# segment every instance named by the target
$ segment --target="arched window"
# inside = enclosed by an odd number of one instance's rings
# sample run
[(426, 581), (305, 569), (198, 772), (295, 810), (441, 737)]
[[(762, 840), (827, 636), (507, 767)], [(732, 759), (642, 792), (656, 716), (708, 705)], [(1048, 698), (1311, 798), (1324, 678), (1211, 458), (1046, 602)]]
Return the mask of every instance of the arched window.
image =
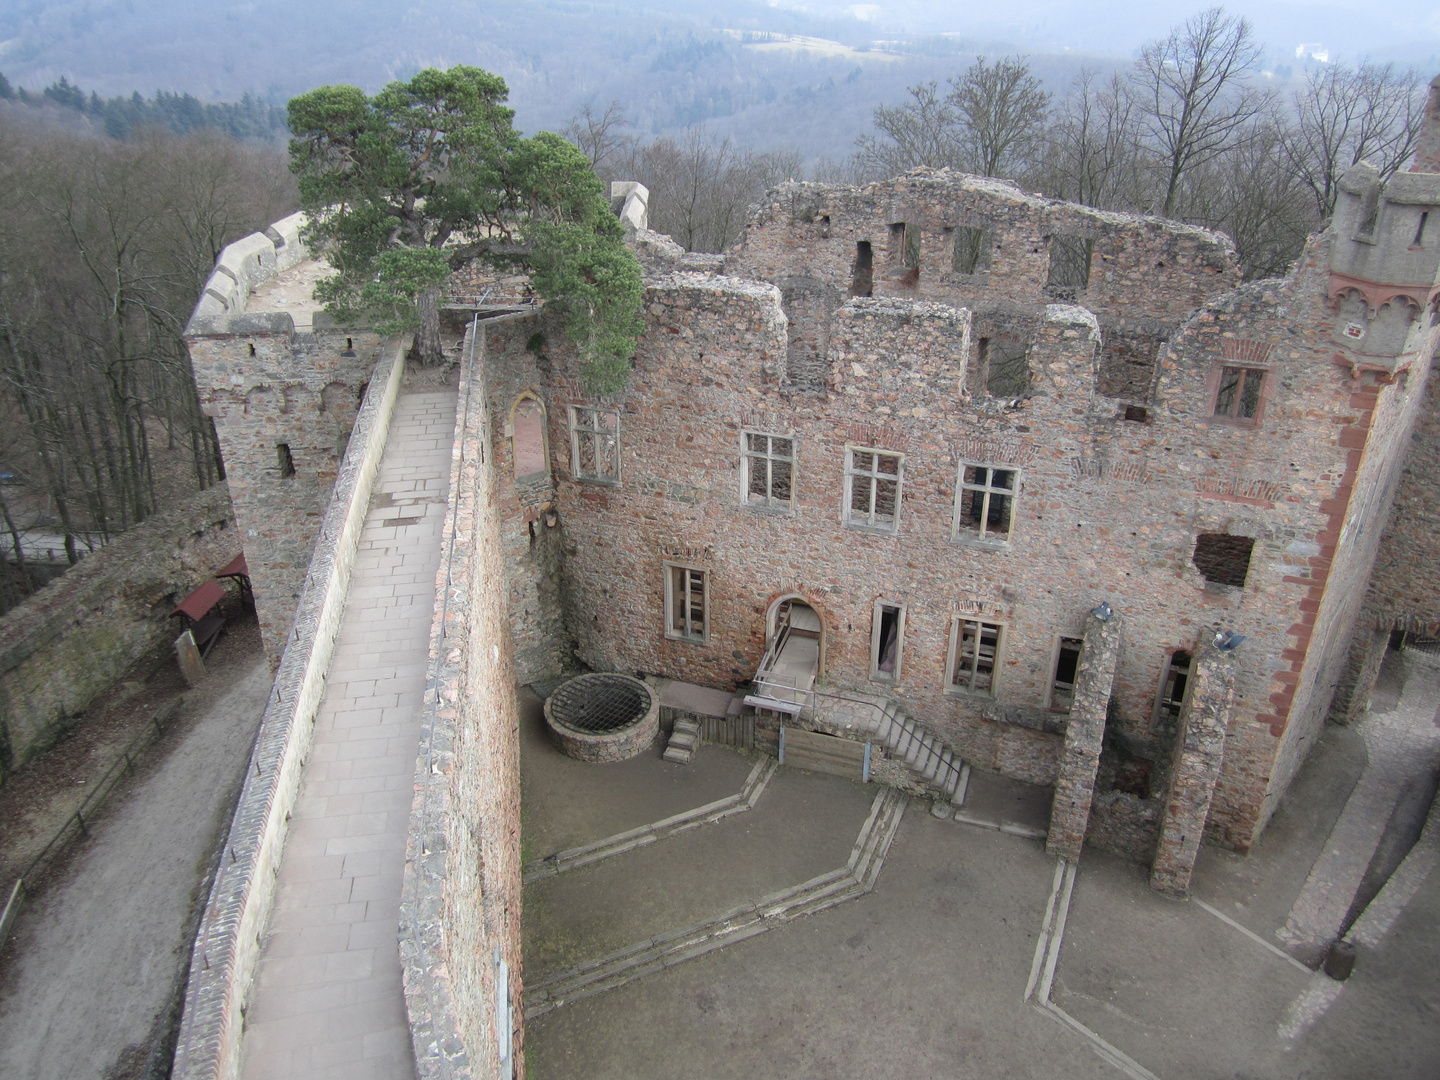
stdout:
[(516, 481), (548, 476), (548, 455), (547, 451), (544, 408), (539, 400), (531, 396), (525, 396), (518, 400), (512, 410), (512, 438), (514, 473)]

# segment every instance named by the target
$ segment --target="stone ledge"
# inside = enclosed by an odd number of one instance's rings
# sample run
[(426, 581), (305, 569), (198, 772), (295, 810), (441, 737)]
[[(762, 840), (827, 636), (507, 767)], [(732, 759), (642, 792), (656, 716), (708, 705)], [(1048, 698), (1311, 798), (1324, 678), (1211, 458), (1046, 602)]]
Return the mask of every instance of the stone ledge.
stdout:
[(1048, 710), (1025, 706), (1007, 706), (996, 702), (985, 707), (982, 712), (983, 719), (996, 723), (1022, 727), (1051, 734), (1064, 735), (1068, 726), (1068, 715)]

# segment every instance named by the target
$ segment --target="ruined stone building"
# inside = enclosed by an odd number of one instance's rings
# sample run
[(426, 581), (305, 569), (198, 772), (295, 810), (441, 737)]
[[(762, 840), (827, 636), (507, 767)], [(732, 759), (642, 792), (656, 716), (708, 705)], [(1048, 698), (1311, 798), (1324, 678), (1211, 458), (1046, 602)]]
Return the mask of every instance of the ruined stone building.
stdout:
[[(603, 398), (588, 392), (558, 322), (515, 290), (456, 275), (449, 310), (469, 356), (457, 436), (477, 446), (476, 545), (502, 574), (490, 587), (508, 622), (514, 679), (528, 684), (584, 668), (669, 677), (750, 694), (743, 741), (773, 746), (781, 723), (857, 740), (876, 738), (836, 701), (902, 712), (943, 758), (1057, 788), (1051, 849), (1077, 857), (1085, 840), (1154, 863), (1158, 889), (1183, 893), (1201, 836), (1241, 852), (1253, 846), (1327, 719), (1348, 719), (1365, 700), (1393, 631), (1440, 634), (1440, 580), (1435, 560), (1440, 408), (1429, 372), (1440, 336), (1440, 123), (1433, 102), (1416, 168), (1384, 180), (1364, 162), (1345, 174), (1334, 219), (1284, 279), (1242, 283), (1229, 239), (1201, 228), (1043, 199), (1004, 181), (925, 171), (861, 188), (791, 182), (771, 191), (730, 253), (695, 256), (643, 228), (644, 189), (615, 186), (646, 273), (643, 333), (625, 391)], [(268, 648), (278, 662), (349, 426), (384, 344), (371, 332), (334, 326), (302, 288), (317, 273), (290, 218), (228, 252), (195, 315), (188, 340), (206, 411), (215, 416)], [(935, 787), (936, 773), (895, 768), (893, 782)], [(456, 790), (477, 782), (457, 738)]]

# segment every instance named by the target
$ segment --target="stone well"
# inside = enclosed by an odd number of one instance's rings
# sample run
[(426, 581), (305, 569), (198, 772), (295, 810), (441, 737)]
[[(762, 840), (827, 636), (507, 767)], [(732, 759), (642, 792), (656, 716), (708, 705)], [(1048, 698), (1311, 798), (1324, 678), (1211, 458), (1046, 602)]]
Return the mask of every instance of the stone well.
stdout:
[(566, 755), (583, 761), (604, 762), (624, 760), (635, 756), (648, 748), (658, 734), (659, 701), (652, 689), (641, 680), (619, 673), (589, 673), (570, 680), (560, 686), (545, 702), (544, 713), (553, 742)]

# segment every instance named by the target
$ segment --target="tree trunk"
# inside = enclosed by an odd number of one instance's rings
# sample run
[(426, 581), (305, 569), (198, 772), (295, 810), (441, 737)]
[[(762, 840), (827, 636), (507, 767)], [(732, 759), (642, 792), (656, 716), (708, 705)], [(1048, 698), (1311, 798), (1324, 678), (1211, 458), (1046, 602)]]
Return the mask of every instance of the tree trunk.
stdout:
[(420, 323), (414, 343), (414, 356), (422, 365), (440, 365), (444, 360), (440, 331), (439, 306), (439, 286), (423, 290), (417, 301)]

